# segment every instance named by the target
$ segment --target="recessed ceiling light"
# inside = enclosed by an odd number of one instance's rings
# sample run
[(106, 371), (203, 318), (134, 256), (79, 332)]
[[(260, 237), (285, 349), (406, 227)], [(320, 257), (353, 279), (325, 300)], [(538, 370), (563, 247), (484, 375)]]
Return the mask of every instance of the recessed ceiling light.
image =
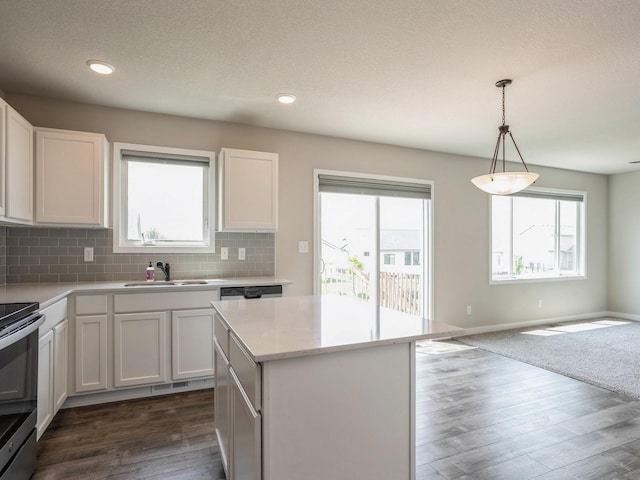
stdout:
[(112, 65), (106, 63), (98, 60), (89, 60), (86, 62), (90, 69), (99, 74), (108, 75), (113, 73), (115, 69)]
[(280, 103), (286, 104), (290, 104), (295, 102), (296, 100), (296, 96), (292, 94), (285, 93), (277, 94), (277, 98)]

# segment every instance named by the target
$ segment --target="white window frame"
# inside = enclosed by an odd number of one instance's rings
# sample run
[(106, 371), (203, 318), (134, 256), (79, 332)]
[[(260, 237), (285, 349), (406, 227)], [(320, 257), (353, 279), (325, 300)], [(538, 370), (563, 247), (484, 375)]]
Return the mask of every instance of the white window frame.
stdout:
[[(215, 195), (215, 152), (208, 151), (145, 145), (118, 142), (114, 142), (113, 149), (114, 180), (113, 187), (114, 196), (113, 223), (113, 253), (215, 253), (215, 207), (214, 203)], [(130, 152), (130, 151), (178, 158), (197, 158), (208, 163), (207, 173), (205, 179), (203, 203), (204, 229), (204, 242), (200, 245), (191, 245), (179, 244), (171, 245), (165, 244), (155, 245), (145, 244), (141, 241), (137, 242), (130, 242), (126, 237), (126, 215), (124, 210), (127, 206), (127, 188), (124, 184), (123, 151)], [(154, 186), (154, 192), (158, 191)]]
[[(582, 191), (537, 187), (529, 187), (525, 191), (561, 197), (562, 196), (582, 196), (583, 200), (582, 203), (581, 214), (578, 231), (580, 246), (578, 259), (582, 268), (580, 274), (560, 274), (552, 276), (546, 276), (522, 278), (508, 277), (498, 279), (494, 279), (493, 272), (493, 223), (492, 195), (489, 195), (489, 271), (489, 285), (496, 285), (565, 281), (576, 280), (585, 280), (587, 277), (587, 238), (586, 234), (587, 202), (587, 191)], [(512, 247), (511, 246), (509, 262), (513, 261)], [(511, 234), (510, 243), (513, 243), (513, 234)], [(514, 227), (511, 221), (511, 229)]]
[[(430, 180), (383, 175), (369, 174), (357, 172), (317, 169), (313, 170), (313, 223), (314, 227), (313, 242), (314, 249), (313, 264), (313, 291), (315, 295), (321, 295), (321, 284), (320, 279), (321, 265), (320, 258), (322, 241), (320, 225), (321, 221), (319, 175), (331, 175), (364, 179), (372, 179), (429, 185), (431, 192), (430, 205), (426, 215), (425, 227), (428, 231), (424, 243), (427, 250), (423, 255), (424, 265), (421, 265), (425, 273), (425, 280), (429, 283), (424, 292), (424, 303), (428, 308), (422, 312), (423, 318), (428, 319), (433, 319), (435, 310), (434, 303), (434, 232), (435, 190), (434, 182)], [(379, 272), (380, 264), (380, 259), (376, 262)], [(379, 239), (376, 240), (376, 250), (378, 249)], [(378, 298), (377, 291), (374, 298)], [(382, 252), (377, 251), (377, 256)]]

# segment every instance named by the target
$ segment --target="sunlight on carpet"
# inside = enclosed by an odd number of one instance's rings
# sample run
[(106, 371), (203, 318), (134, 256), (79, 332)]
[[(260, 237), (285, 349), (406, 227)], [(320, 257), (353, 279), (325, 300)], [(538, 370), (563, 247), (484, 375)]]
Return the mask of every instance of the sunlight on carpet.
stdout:
[(562, 335), (560, 334), (580, 332), (629, 324), (629, 321), (609, 320), (599, 320), (599, 321), (576, 323), (572, 323), (555, 326), (545, 327), (542, 329), (531, 330), (519, 332), (522, 334), (530, 335), (547, 336)]
[(640, 356), (640, 322), (623, 320), (614, 318), (601, 318), (590, 321), (579, 321), (550, 324), (533, 328), (507, 330), (456, 338), (461, 342), (573, 378), (613, 391), (625, 394), (640, 399)]

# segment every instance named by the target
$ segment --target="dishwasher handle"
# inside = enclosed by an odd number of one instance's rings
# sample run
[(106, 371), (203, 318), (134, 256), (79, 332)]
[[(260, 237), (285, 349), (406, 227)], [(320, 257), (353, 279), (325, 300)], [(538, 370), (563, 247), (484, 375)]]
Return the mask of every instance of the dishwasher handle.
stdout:
[(263, 291), (259, 288), (245, 288), (244, 291), (243, 295), (245, 299), (258, 299), (262, 297)]
[(265, 297), (281, 297), (283, 293), (282, 284), (273, 284), (269, 285), (257, 285), (228, 287), (221, 287), (220, 292), (220, 300), (239, 299), (243, 298), (246, 299), (259, 299)]

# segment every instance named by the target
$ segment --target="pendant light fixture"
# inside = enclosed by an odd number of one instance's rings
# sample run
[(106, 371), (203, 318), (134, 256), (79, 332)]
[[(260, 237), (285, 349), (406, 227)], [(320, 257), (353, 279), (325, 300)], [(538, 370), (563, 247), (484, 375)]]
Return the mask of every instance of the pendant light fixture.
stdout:
[[(509, 125), (505, 125), (505, 87), (511, 84), (513, 80), (507, 79), (496, 82), (496, 87), (502, 88), (502, 124), (499, 128), (499, 133), (492, 160), (488, 174), (479, 176), (472, 179), (472, 183), (485, 192), (496, 195), (506, 195), (518, 192), (531, 185), (540, 175), (530, 172), (509, 129)], [(507, 134), (508, 134), (524, 167), (525, 171), (505, 171), (506, 159), (505, 148)], [(496, 172), (496, 168), (500, 154), (500, 149), (502, 145), (502, 172)]]

